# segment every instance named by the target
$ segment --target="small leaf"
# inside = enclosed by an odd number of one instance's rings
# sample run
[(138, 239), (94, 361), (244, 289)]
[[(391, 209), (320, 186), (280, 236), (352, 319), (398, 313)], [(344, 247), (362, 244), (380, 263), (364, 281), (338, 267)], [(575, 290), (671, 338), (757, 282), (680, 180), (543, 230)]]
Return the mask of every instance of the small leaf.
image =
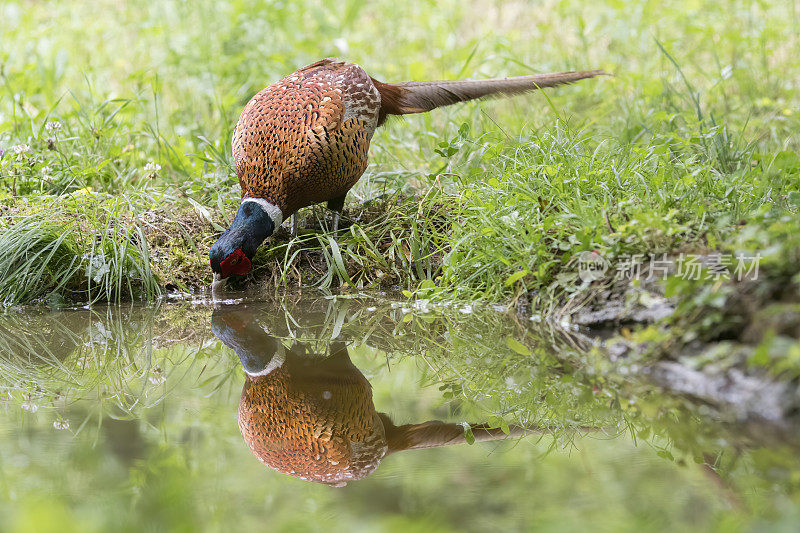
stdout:
[(510, 428), (508, 422), (505, 420), (501, 420), (500, 426), (499, 426), (503, 433), (507, 435), (510, 435)]
[(463, 424), (464, 430), (464, 436), (467, 443), (471, 445), (475, 443), (475, 438), (471, 428), (467, 423)]
[(436, 287), (435, 283), (431, 280), (429, 279), (425, 279), (420, 283), (419, 288), (420, 290), (431, 289)]
[(523, 269), (516, 272), (511, 275), (506, 279), (505, 283), (506, 287), (511, 285), (522, 278), (529, 273), (528, 270)]
[(521, 355), (528, 356), (532, 354), (531, 350), (529, 348), (512, 337), (506, 337), (506, 343), (509, 348), (515, 352)]
[(661, 450), (657, 452), (658, 456), (671, 461), (674, 461), (674, 457), (669, 450)]
[(224, 231), (225, 228), (214, 222), (211, 215), (209, 210), (191, 198), (187, 198), (188, 201), (192, 206), (200, 218), (206, 221), (217, 231)]

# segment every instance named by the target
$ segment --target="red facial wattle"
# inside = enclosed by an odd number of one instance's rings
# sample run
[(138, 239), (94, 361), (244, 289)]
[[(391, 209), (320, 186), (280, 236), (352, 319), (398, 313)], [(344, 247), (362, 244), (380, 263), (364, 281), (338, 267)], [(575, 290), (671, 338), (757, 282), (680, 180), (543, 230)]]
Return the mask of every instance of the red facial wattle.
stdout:
[(232, 275), (243, 275), (248, 273), (251, 268), (251, 261), (244, 253), (241, 248), (238, 248), (220, 263), (220, 272), (222, 277), (226, 278)]

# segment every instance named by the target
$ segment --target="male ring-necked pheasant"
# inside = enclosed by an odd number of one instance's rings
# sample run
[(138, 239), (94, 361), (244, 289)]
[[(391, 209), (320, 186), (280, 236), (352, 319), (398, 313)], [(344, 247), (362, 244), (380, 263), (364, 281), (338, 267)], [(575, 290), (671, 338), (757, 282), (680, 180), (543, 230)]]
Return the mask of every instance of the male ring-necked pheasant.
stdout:
[(366, 169), (369, 144), (375, 129), (384, 123), (388, 115), (421, 113), (452, 104), (493, 95), (512, 95), (542, 88), (558, 86), (603, 74), (598, 70), (522, 76), (509, 78), (463, 81), (429, 81), (386, 84), (375, 80), (356, 64), (328, 58), (302, 68), (260, 91), (245, 106), (233, 134), (233, 159), (242, 191), (242, 201), (234, 221), (210, 249), (210, 261), (216, 282), (233, 274), (243, 275), (249, 272), (257, 248), (288, 217), (293, 216), (298, 209), (315, 203), (326, 202), (334, 212), (335, 227), (347, 193)]

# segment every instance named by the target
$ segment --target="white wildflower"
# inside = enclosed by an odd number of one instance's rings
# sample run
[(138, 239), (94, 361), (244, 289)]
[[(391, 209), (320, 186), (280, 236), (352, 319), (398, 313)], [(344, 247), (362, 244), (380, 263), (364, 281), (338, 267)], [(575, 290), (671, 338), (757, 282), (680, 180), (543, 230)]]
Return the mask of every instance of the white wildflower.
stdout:
[(337, 38), (333, 40), (333, 44), (339, 51), (343, 55), (348, 53), (349, 48), (349, 44), (347, 40), (343, 38)]
[(45, 125), (45, 129), (48, 134), (55, 134), (59, 132), (62, 128), (62, 124), (61, 123), (57, 121), (52, 121), (54, 122), (47, 122)]
[(60, 430), (65, 430), (69, 429), (70, 425), (68, 420), (60, 417), (58, 417), (53, 423), (54, 428)]
[(38, 406), (30, 397), (24, 402), (20, 405), (22, 409), (29, 412), (34, 413), (38, 411)]
[(28, 153), (32, 150), (31, 149), (27, 144), (22, 143), (12, 147), (12, 149), (17, 156)]
[(426, 313), (430, 311), (430, 300), (428, 299), (420, 299), (415, 302), (414, 306), (417, 310), (421, 312)]
[(41, 177), (42, 181), (51, 181), (52, 179), (51, 173), (53, 169), (49, 166), (45, 166), (40, 169)]
[(500, 220), (504, 223), (508, 225), (512, 225), (516, 224), (520, 217), (518, 211), (514, 211), (507, 215), (500, 217)]
[(145, 165), (144, 170), (145, 177), (151, 178), (151, 179), (155, 177), (161, 169), (160, 165), (151, 160)]

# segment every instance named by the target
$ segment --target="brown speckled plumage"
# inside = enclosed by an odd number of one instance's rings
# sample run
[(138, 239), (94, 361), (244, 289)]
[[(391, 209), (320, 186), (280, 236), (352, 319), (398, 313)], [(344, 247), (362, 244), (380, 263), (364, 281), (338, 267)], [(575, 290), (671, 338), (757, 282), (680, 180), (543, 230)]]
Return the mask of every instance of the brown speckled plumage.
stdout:
[(388, 116), (420, 113), (459, 102), (496, 95), (511, 95), (547, 87), (552, 87), (599, 75), (601, 71), (570, 72), (483, 80), (413, 82), (388, 84), (373, 79), (358, 65), (328, 58), (303, 68), (260, 91), (246, 105), (235, 128), (232, 141), (233, 158), (242, 193), (242, 201), (230, 226), (209, 249), (209, 261), (213, 274), (212, 293), (218, 293), (225, 279), (233, 275), (244, 275), (251, 271), (253, 258), (262, 242), (276, 231), (279, 225), (301, 208), (316, 203), (325, 202), (334, 210), (333, 227), (335, 231), (348, 192), (366, 169), (370, 142), (375, 130)]
[(245, 107), (236, 126), (233, 138), (234, 161), (244, 197), (264, 198), (280, 208), (285, 218), (306, 205), (343, 197), (358, 180), (366, 168), (369, 143), (377, 125), (380, 106), (380, 95), (367, 74), (355, 64), (326, 59), (303, 68), (260, 91)]

